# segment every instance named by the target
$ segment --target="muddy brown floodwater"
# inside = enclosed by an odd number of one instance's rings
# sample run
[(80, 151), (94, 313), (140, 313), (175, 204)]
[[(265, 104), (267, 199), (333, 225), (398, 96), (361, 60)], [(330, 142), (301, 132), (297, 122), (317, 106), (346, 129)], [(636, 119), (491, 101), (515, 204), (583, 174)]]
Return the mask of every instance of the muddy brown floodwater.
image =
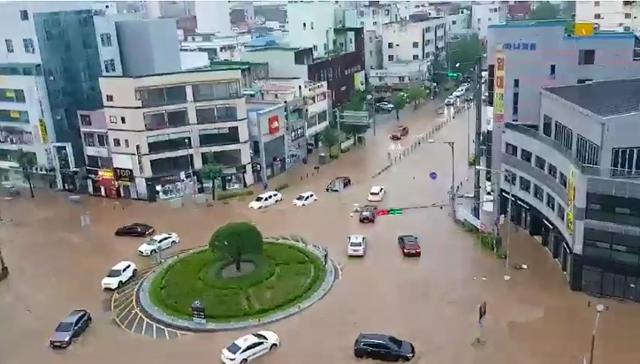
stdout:
[[(397, 125), (392, 115), (380, 119), (375, 139), (370, 133), (366, 147), (353, 150), (320, 169), (319, 174), (300, 180), (313, 169), (299, 167), (271, 182), (272, 187), (286, 180), (292, 185), (284, 191), (284, 203), (261, 212), (247, 209), (248, 200), (206, 207), (186, 201), (183, 208), (171, 208), (168, 203), (123, 202), (124, 210), (116, 208), (112, 200), (84, 197), (82, 206), (69, 203), (65, 193), (38, 191), (35, 201), (24, 197), (10, 201), (0, 201), (1, 216), (12, 221), (0, 224), (0, 244), (12, 275), (0, 284), (0, 364), (102, 364), (147, 362), (156, 363), (218, 363), (221, 348), (247, 330), (183, 336), (174, 340), (156, 340), (124, 331), (113, 323), (109, 309), (109, 295), (99, 289), (100, 279), (117, 260), (130, 259), (145, 267), (151, 260), (135, 255), (141, 239), (113, 237), (115, 227), (135, 221), (150, 223), (160, 231), (174, 231), (181, 235), (180, 249), (204, 244), (217, 227), (229, 221), (251, 220), (267, 235), (299, 234), (310, 241), (325, 246), (342, 267), (342, 277), (326, 297), (302, 313), (264, 327), (280, 334), (282, 347), (260, 359), (258, 363), (357, 363), (352, 352), (354, 338), (361, 332), (385, 332), (413, 341), (417, 349), (416, 363), (458, 364), (472, 363), (493, 364), (580, 364), (588, 353), (594, 310), (586, 306), (588, 301), (605, 303), (610, 309), (601, 316), (594, 363), (639, 363), (640, 305), (597, 299), (570, 290), (557, 264), (535, 240), (522, 231), (513, 231), (512, 261), (527, 263), (529, 270), (513, 272), (511, 281), (503, 281), (503, 262), (480, 249), (470, 236), (452, 223), (446, 207), (405, 211), (404, 215), (380, 217), (375, 224), (361, 224), (348, 214), (354, 203), (364, 203), (369, 186), (382, 183), (389, 192), (380, 206), (397, 207), (446, 203), (451, 173), (449, 148), (443, 144), (422, 145), (395, 166), (372, 181), (371, 176), (385, 164), (390, 147), (389, 134)], [(66, 351), (51, 351), (47, 345), (48, 335), (69, 309), (88, 308), (94, 315), (93, 326)], [(457, 142), (456, 174), (461, 181), (470, 174), (465, 153), (467, 119), (465, 113), (446, 126), (434, 139)], [(410, 127), (409, 139), (428, 131), (440, 118), (429, 105), (403, 112), (402, 123)], [(367, 235), (370, 247), (365, 259), (346, 259), (346, 236), (353, 232)], [(420, 259), (402, 258), (395, 237), (407, 233), (419, 236), (424, 252)], [(484, 333), (486, 344), (480, 348), (470, 345), (477, 334), (477, 307), (483, 300), (489, 304)], [(324, 193), (327, 182), (337, 175), (349, 175), (355, 184), (341, 193)], [(311, 207), (295, 208), (290, 203), (297, 193), (312, 190), (320, 197)], [(89, 210), (92, 222), (89, 228), (80, 229), (80, 213)], [(439, 178), (432, 182), (428, 177), (429, 171), (437, 171)]]

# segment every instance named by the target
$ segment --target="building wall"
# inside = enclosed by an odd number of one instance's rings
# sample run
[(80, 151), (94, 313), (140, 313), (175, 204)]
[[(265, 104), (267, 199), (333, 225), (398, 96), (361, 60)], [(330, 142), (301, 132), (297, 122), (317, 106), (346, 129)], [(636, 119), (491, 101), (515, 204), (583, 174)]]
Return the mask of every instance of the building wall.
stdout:
[(368, 70), (381, 68), (383, 63), (382, 60), (383, 55), (382, 48), (382, 36), (374, 30), (369, 30), (365, 32), (365, 68)]
[(116, 28), (116, 20), (134, 19), (138, 16), (134, 14), (122, 14), (120, 15), (102, 15), (94, 16), (93, 23), (94, 21), (96, 41), (98, 45), (98, 51), (103, 75), (123, 75), (123, 70), (118, 39), (118, 34)]
[(123, 74), (130, 76), (139, 76), (152, 74), (176, 72), (181, 70), (180, 55), (179, 51), (180, 47), (175, 26), (175, 19), (154, 19), (152, 20), (125, 20), (116, 22), (116, 26), (123, 66)]
[(638, 28), (635, 27), (634, 18), (640, 15), (638, 6), (631, 1), (576, 1), (576, 21), (581, 22), (591, 22), (596, 23), (600, 30), (619, 31), (638, 31)]
[(287, 49), (273, 48), (271, 49), (263, 49), (245, 52), (242, 57), (242, 61), (257, 62), (267, 62), (269, 66), (269, 73), (270, 77), (294, 77), (306, 80), (307, 78), (307, 66), (303, 64), (296, 64), (294, 54), (296, 49)]
[(470, 25), (471, 13), (467, 10), (460, 10), (459, 14), (446, 15), (447, 31), (448, 35), (457, 34), (466, 34), (471, 31)]
[(195, 1), (195, 12), (198, 27), (197, 31), (201, 33), (217, 33), (220, 35), (227, 35), (231, 33), (230, 6), (228, 1)]
[(287, 14), (288, 22), (287, 27), (289, 31), (289, 44), (294, 47), (308, 47), (312, 48), (314, 57), (323, 57), (334, 48), (334, 15), (335, 8), (332, 3), (322, 2), (292, 2), (287, 4)]
[(387, 68), (390, 62), (398, 61), (425, 60), (433, 61), (437, 55), (438, 52), (444, 49), (445, 41), (445, 18), (438, 18), (419, 22), (408, 22), (388, 23), (383, 26), (382, 39), (383, 67)]
[(506, 15), (507, 9), (506, 5), (499, 2), (494, 1), (492, 2), (475, 3), (472, 5), (471, 18), (472, 16), (471, 29), (478, 34), (480, 39), (484, 40), (491, 37), (488, 33), (488, 27), (491, 25), (506, 23)]

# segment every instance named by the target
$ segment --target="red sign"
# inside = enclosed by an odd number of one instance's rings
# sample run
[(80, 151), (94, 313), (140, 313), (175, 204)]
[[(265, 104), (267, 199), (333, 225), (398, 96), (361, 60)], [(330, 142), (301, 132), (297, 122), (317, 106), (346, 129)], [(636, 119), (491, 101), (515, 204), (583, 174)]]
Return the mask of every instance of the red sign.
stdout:
[(275, 134), (279, 132), (280, 127), (279, 123), (279, 119), (277, 115), (275, 115), (268, 118), (268, 126), (269, 134)]

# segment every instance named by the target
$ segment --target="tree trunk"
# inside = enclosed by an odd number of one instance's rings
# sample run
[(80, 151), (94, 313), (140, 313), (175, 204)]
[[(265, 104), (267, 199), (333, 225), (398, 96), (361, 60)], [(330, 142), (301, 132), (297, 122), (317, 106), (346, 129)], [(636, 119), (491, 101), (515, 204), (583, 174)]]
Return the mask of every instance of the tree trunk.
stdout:
[(8, 268), (5, 263), (3, 257), (1, 249), (0, 251), (0, 281), (4, 279), (8, 276)]
[(30, 191), (30, 195), (32, 199), (33, 198), (35, 197), (33, 188), (31, 180), (30, 172), (25, 168), (23, 168), (24, 177), (25, 177), (28, 183)]
[(216, 182), (214, 177), (212, 180), (212, 200), (215, 201), (216, 197), (215, 190), (216, 186)]
[(237, 272), (240, 272), (241, 270), (241, 262), (240, 257), (237, 257), (235, 260), (235, 268)]

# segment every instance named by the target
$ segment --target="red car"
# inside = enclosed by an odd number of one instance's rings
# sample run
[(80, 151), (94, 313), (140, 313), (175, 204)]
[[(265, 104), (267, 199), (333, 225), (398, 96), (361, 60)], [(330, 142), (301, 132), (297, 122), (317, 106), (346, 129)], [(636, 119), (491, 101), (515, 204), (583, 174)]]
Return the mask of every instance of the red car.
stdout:
[(398, 126), (397, 129), (397, 131), (391, 134), (390, 137), (391, 140), (401, 140), (401, 139), (409, 134), (409, 130), (408, 127), (404, 126)]
[(421, 248), (418, 242), (418, 238), (413, 235), (400, 235), (398, 238), (398, 243), (401, 250), (404, 256), (409, 257), (421, 257)]

